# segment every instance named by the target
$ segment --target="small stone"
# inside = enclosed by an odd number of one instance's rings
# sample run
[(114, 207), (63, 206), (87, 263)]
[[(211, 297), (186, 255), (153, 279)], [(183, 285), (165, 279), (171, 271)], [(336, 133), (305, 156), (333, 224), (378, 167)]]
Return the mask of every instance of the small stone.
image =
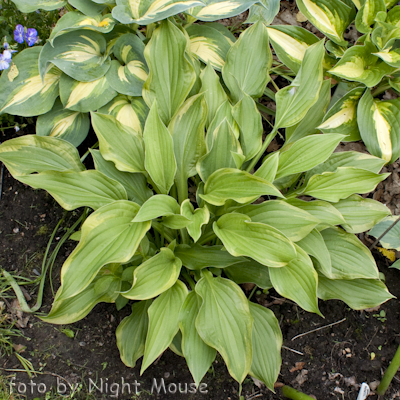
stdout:
[(87, 344), (86, 343), (82, 341), (83, 342), (79, 342), (79, 344), (82, 348), (83, 347)]
[(164, 378), (166, 379), (169, 378), (170, 374), (169, 372), (165, 372), (164, 374)]
[(13, 229), (13, 233), (18, 233), (19, 232), (19, 228), (18, 227)]

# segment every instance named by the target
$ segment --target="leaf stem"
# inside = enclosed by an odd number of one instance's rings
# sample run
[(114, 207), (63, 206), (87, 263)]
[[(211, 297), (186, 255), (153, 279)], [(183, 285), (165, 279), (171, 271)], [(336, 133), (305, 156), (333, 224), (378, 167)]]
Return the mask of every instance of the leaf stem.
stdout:
[(212, 230), (208, 232), (200, 237), (200, 238), (197, 242), (197, 244), (202, 245), (216, 238), (216, 234)]
[(312, 400), (312, 397), (309, 396), (290, 387), (285, 385), (285, 386), (282, 387), (282, 395), (286, 397), (293, 400)]
[(181, 273), (182, 275), (189, 284), (192, 290), (195, 290), (195, 287), (196, 285), (194, 281), (190, 276), (191, 275), (187, 272), (186, 268), (183, 268), (181, 271)]
[[(181, 203), (188, 198), (188, 183), (187, 178), (182, 173), (175, 181), (177, 189), (178, 194), (178, 198), (179, 204), (183, 204)], [(186, 228), (181, 228), (180, 231), (182, 242), (184, 244), (188, 244), (189, 242), (189, 236), (187, 231)]]
[(396, 373), (397, 373), (398, 369), (400, 366), (400, 344), (395, 354), (380, 383), (377, 389), (377, 393), (381, 396), (383, 396)]

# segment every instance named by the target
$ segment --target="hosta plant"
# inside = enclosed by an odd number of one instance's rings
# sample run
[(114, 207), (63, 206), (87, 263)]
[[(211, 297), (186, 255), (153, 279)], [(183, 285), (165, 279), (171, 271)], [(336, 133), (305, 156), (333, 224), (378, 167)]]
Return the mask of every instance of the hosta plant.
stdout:
[[(111, 46), (96, 30), (57, 32), (40, 53), (39, 66), (33, 67), (38, 50), (31, 49), (18, 67), (22, 79), (31, 76), (39, 83), (41, 74), (47, 86), (27, 101), (20, 95), (7, 103), (8, 109), (47, 106), (60, 94), (55, 106), (58, 112), (78, 113), (100, 100), (110, 103), (96, 112), (91, 112), (91, 122), (99, 143), (99, 150), (90, 149), (96, 169), (85, 169), (74, 145), (58, 137), (29, 135), (7, 141), (0, 146), (0, 159), (16, 179), (35, 188), (46, 189), (66, 211), (85, 206), (93, 210), (73, 239), (80, 241), (61, 269), (61, 284), (50, 312), (43, 320), (55, 324), (73, 323), (85, 317), (98, 302), (114, 302), (119, 310), (129, 303), (133, 313), (123, 320), (116, 331), (117, 341), (123, 363), (133, 367), (142, 355), (142, 372), (169, 347), (186, 360), (195, 382), (199, 384), (218, 353), (222, 356), (232, 377), (241, 383), (248, 374), (261, 380), (272, 390), (279, 372), (282, 337), (277, 319), (270, 310), (248, 300), (240, 285), (249, 281), (263, 289), (274, 289), (282, 296), (292, 300), (305, 310), (319, 314), (318, 300), (341, 299), (354, 309), (377, 306), (392, 297), (381, 280), (373, 256), (354, 234), (367, 230), (390, 213), (383, 204), (357, 195), (372, 191), (388, 174), (378, 174), (386, 160), (366, 154), (334, 151), (345, 135), (317, 131), (330, 100), (331, 80), (324, 80), (324, 43), (320, 40), (307, 48), (294, 80), (276, 93), (276, 112), (272, 131), (265, 135), (259, 101), (270, 78), (272, 58), (267, 27), (259, 22), (246, 29), (234, 43), (230, 40), (223, 58), (201, 65), (191, 45), (190, 27), (186, 30), (169, 18), (156, 26), (148, 43), (143, 43), (139, 34), (129, 32), (111, 40), (117, 61), (108, 59)], [(107, 64), (126, 88), (135, 88), (139, 77), (145, 83), (134, 98), (132, 94), (112, 98), (116, 91), (102, 75)], [(93, 51), (84, 64), (72, 65), (77, 54), (64, 53), (70, 44), (70, 37), (82, 41), (79, 48), (86, 52), (90, 43)], [(267, 153), (268, 146), (282, 127), (287, 129), (280, 150)], [(84, 85), (75, 79), (90, 74), (95, 80)], [(118, 111), (124, 108), (127, 123), (120, 123)], [(228, 37), (220, 25), (212, 25), (214, 30)], [(61, 104), (76, 104), (72, 111), (64, 109)]]

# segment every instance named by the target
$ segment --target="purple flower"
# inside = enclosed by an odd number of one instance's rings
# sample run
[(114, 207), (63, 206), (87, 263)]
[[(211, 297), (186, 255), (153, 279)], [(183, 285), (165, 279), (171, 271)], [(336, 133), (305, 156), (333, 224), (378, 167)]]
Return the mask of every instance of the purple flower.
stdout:
[(0, 54), (0, 70), (4, 70), (9, 68), (11, 60), (11, 53), (7, 50), (6, 50), (2, 53), (4, 54)]
[(26, 34), (26, 41), (30, 47), (34, 45), (36, 43), (38, 34), (37, 30), (33, 28), (28, 28)]
[(19, 24), (15, 27), (14, 34), (14, 40), (18, 43), (23, 43), (25, 39), (25, 28), (20, 24)]

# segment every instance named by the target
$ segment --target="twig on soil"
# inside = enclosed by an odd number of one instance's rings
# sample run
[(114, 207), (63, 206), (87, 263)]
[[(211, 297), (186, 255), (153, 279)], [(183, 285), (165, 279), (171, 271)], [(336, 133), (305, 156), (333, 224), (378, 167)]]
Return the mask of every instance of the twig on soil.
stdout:
[(304, 356), (304, 353), (301, 352), (287, 347), (286, 346), (282, 346), (282, 348), (293, 352), (300, 355)]
[(364, 349), (364, 350), (368, 351), (368, 349), (369, 345), (370, 345), (377, 334), (379, 329), (378, 326), (375, 330), (375, 332), (368, 344)]
[(372, 250), (385, 235), (400, 221), (400, 216), (399, 216), (396, 221), (395, 221), (381, 234), (369, 248), (369, 250)]
[[(63, 380), (68, 384), (69, 384), (69, 381), (60, 375), (58, 375), (58, 374), (45, 371), (44, 372), (36, 371), (35, 372), (36, 374), (43, 375), (50, 375), (56, 377), (57, 377)], [(24, 369), (13, 369), (1, 368), (0, 366), (0, 370), (2, 370), (8, 372), (23, 372), (27, 373), (28, 372)]]
[(246, 397), (246, 400), (252, 400), (256, 398), (261, 397), (263, 394), (259, 392), (257, 393), (256, 393), (250, 396), (251, 397)]
[(343, 318), (342, 320), (326, 325), (315, 329), (301, 334), (297, 335), (291, 339), (292, 341), (298, 338), (306, 335), (323, 329), (329, 327), (336, 325), (345, 321), (346, 319), (347, 318)]

